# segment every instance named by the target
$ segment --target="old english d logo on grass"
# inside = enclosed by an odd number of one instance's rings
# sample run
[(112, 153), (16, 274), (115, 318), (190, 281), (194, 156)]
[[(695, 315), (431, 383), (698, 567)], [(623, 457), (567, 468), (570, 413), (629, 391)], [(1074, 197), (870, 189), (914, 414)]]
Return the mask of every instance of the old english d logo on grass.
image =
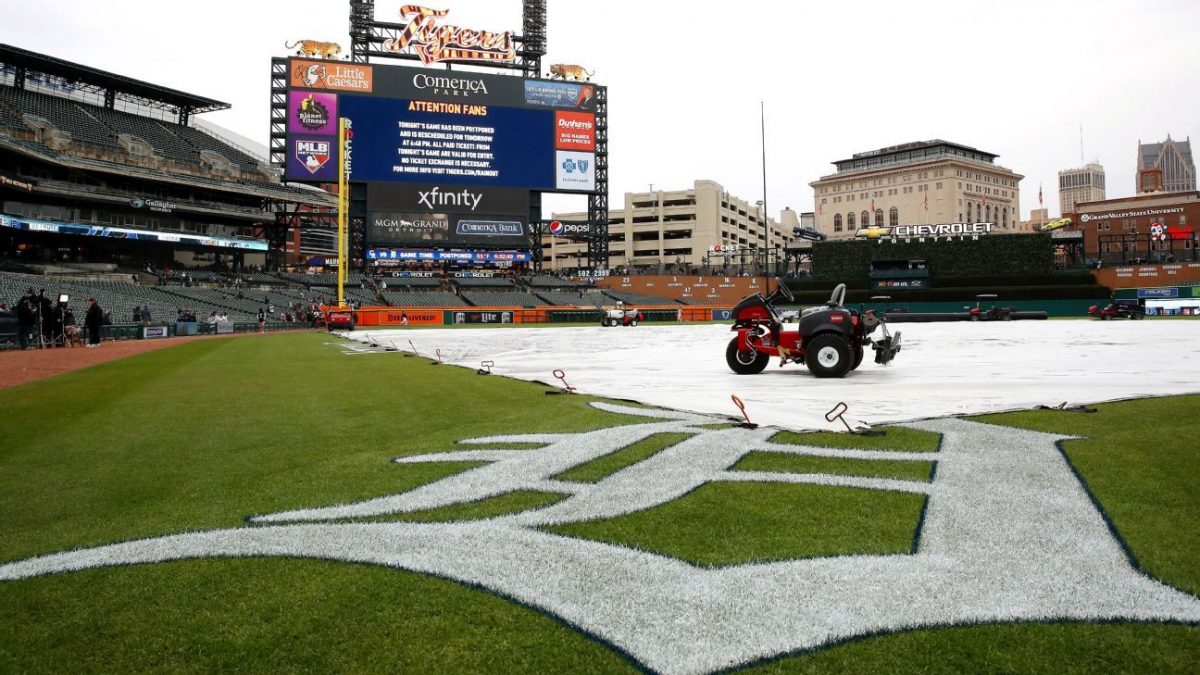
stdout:
[[(932, 626), (1008, 621), (1097, 620), (1200, 622), (1200, 599), (1160, 583), (1137, 571), (1055, 444), (1063, 437), (951, 419), (914, 423), (911, 427), (943, 434), (943, 444), (936, 454), (845, 450), (771, 443), (775, 429), (711, 429), (712, 418), (594, 403), (602, 411), (653, 418), (644, 423), (573, 434), (532, 434), (469, 439), (471, 445), (539, 444), (536, 450), (477, 449), (400, 458), (396, 462), (487, 462), (479, 467), (405, 492), (363, 502), (258, 516), (249, 527), (174, 535), (47, 555), (0, 566), (0, 581), (106, 566), (225, 556), (290, 556), (361, 562), (423, 572), (475, 585), (554, 614), (626, 651), (647, 667), (664, 672), (706, 672), (860, 636)], [(720, 481), (809, 483), (928, 495), (915, 553), (904, 555), (859, 555), (704, 568), (649, 552), (552, 534), (542, 527), (619, 516), (667, 503), (707, 483)], [(936, 479), (929, 483), (851, 476), (733, 471), (729, 468), (750, 451), (890, 461), (937, 461)], [(555, 504), (501, 517), (453, 523), (356, 522), (352, 519), (425, 510), (474, 501), (519, 490), (555, 491), (569, 495)], [(690, 437), (595, 483), (573, 483), (554, 478), (566, 470), (661, 433), (686, 433)]]

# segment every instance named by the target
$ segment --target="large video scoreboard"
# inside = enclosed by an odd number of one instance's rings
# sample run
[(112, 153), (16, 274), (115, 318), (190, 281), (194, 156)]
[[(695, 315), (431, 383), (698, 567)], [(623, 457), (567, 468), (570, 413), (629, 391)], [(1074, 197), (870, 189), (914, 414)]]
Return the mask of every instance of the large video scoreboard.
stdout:
[(432, 246), (527, 247), (529, 192), (592, 192), (595, 188), (595, 87), (591, 83), (538, 80), (465, 71), (299, 59), (289, 60), (289, 74), (286, 179), (301, 182), (328, 183), (337, 181), (337, 118), (345, 118), (348, 124), (346, 166), (349, 181), (367, 184), (367, 243), (394, 246)]

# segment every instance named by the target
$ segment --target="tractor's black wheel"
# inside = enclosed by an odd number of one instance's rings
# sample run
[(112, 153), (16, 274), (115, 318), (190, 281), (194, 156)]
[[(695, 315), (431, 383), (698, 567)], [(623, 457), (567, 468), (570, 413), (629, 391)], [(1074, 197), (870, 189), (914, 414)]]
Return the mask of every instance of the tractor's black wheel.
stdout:
[(810, 340), (806, 348), (805, 361), (813, 375), (820, 378), (840, 378), (845, 376), (851, 369), (853, 358), (851, 347), (842, 336), (834, 334), (821, 334)]
[(638, 326), (638, 320), (634, 319), (630, 321), (629, 326), (634, 327)]
[(852, 349), (853, 355), (852, 364), (850, 370), (856, 370), (861, 364), (864, 357), (864, 348), (862, 344), (854, 344)]
[(970, 320), (973, 321), (979, 321), (980, 319), (980, 315), (978, 314), (971, 314), (970, 316)]
[(727, 363), (734, 372), (741, 375), (757, 374), (763, 371), (769, 362), (769, 354), (759, 351), (741, 351), (738, 347), (738, 340), (735, 336), (729, 343), (726, 353)]

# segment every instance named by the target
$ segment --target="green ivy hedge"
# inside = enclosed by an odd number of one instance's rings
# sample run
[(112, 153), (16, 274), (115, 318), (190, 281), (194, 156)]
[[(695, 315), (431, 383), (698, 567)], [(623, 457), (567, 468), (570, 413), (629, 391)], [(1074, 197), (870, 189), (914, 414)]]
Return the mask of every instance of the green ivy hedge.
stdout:
[(1011, 281), (1017, 278), (1047, 276), (1053, 273), (1053, 247), (1051, 238), (1040, 234), (983, 236), (976, 240), (903, 240), (862, 240), (817, 242), (813, 244), (812, 272), (815, 281), (833, 282), (865, 287), (872, 261), (923, 260), (927, 262), (933, 284), (941, 287), (941, 280), (972, 278), (1002, 278)]
[[(846, 304), (866, 303), (871, 297), (887, 295), (892, 303), (938, 301), (975, 301), (978, 294), (994, 294), (998, 296), (996, 302), (1002, 304), (1007, 300), (1090, 299), (1110, 297), (1110, 291), (1104, 287), (1092, 284), (1086, 285), (950, 287), (919, 290), (903, 290), (873, 291), (862, 289), (847, 290)], [(822, 291), (793, 291), (797, 304), (804, 306), (824, 303), (829, 299), (832, 289), (831, 285)]]

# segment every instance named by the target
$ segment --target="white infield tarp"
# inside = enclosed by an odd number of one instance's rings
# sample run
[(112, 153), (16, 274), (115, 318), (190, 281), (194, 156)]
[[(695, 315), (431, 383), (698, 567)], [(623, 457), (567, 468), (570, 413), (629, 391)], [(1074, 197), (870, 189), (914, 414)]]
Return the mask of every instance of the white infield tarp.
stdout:
[(839, 401), (848, 404), (847, 420), (873, 424), (1031, 408), (1039, 405), (1084, 404), (1131, 398), (1200, 392), (1200, 321), (1076, 321), (891, 324), (903, 334), (902, 350), (892, 365), (877, 366), (869, 351), (861, 367), (843, 379), (817, 379), (802, 365), (779, 366), (775, 358), (761, 375), (736, 376), (725, 363), (725, 348), (732, 334), (727, 325), (675, 325), (602, 328), (598, 326), (541, 328), (382, 330), (353, 332), (349, 338), (434, 358), (438, 349), (446, 362), (475, 369), (484, 361), (494, 361), (494, 374), (561, 385), (551, 373), (559, 368), (578, 393), (637, 401), (649, 405), (721, 416), (740, 415), (729, 397), (738, 395), (754, 423), (792, 429), (845, 430), (823, 418)]

